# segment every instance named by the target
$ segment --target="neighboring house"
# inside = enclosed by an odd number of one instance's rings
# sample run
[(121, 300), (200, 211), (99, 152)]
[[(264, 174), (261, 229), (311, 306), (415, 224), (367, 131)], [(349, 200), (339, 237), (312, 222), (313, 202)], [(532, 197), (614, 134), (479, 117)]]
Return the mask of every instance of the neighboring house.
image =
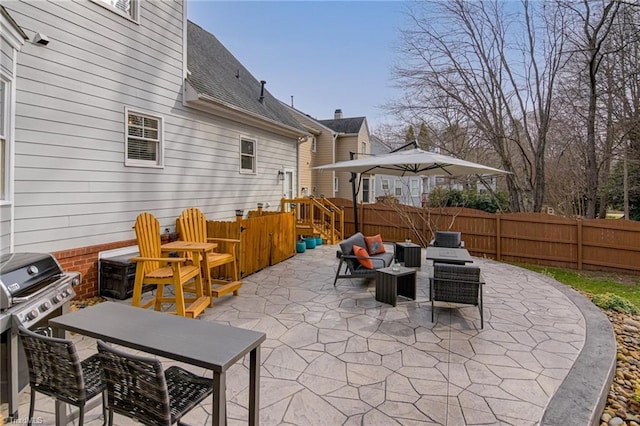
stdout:
[[(290, 106), (287, 106), (296, 120), (308, 131), (310, 135), (301, 139), (299, 150), (298, 168), (300, 172), (300, 196), (324, 196), (328, 198), (338, 197), (352, 199), (351, 175), (347, 172), (340, 172), (313, 170), (314, 167), (351, 159), (350, 152), (354, 153), (354, 159), (369, 154), (371, 148), (369, 131), (365, 117), (343, 118), (341, 109), (335, 110), (334, 119), (328, 120), (318, 120)], [(365, 191), (360, 191), (357, 201), (368, 202), (373, 202), (371, 188), (369, 184), (371, 178), (367, 176), (364, 180)]]
[[(377, 174), (373, 178), (374, 182), (373, 186), (374, 190), (373, 202), (380, 197), (391, 197), (397, 199), (401, 204), (410, 205), (418, 207), (422, 206), (422, 201), (424, 190), (429, 178), (418, 176), (398, 176)], [(392, 149), (385, 145), (381, 140), (374, 136), (371, 137), (371, 150), (372, 154), (384, 154), (390, 152)]]
[[(323, 151), (317, 165), (323, 165), (351, 159), (351, 152), (354, 159), (370, 154), (370, 135), (367, 123), (366, 117), (343, 118), (342, 109), (335, 109), (334, 119), (318, 120), (323, 126), (331, 129), (335, 133), (334, 143), (329, 152)], [(321, 171), (315, 171), (316, 184), (318, 191), (328, 197), (338, 197), (352, 199), (352, 186), (350, 182), (351, 176), (349, 172)], [(357, 202), (375, 202), (371, 195), (372, 185), (369, 177), (363, 177), (362, 185), (357, 198)]]
[(2, 206), (2, 252), (17, 251), (52, 252), (66, 266), (82, 271), (85, 278), (79, 294), (91, 294), (95, 289), (97, 252), (130, 244), (135, 237), (131, 227), (140, 212), (149, 211), (159, 219), (162, 229), (173, 230), (176, 217), (187, 207), (200, 207), (210, 219), (232, 220), (236, 209), (254, 209), (258, 201), (277, 205), (284, 192), (295, 190), (297, 139), (309, 135), (255, 77), (251, 75), (215, 37), (186, 19), (187, 2), (176, 0), (158, 2), (131, 0), (103, 0), (53, 1), (31, 0), (2, 2), (21, 30), (34, 42), (24, 44), (17, 56), (16, 76), (11, 75), (4, 44), (5, 27), (3, 18), (2, 79), (10, 82), (14, 96), (4, 96), (3, 111), (15, 111), (15, 133), (7, 136), (3, 180), (5, 184)]
[[(313, 167), (325, 164), (330, 164), (335, 162), (335, 145), (338, 134), (328, 127), (322, 124), (317, 120), (302, 112), (294, 108), (283, 103), (289, 110), (295, 119), (309, 132), (308, 136), (302, 137), (299, 145), (297, 162), (299, 172), (298, 195), (303, 196), (320, 196), (333, 197), (332, 192), (323, 192), (322, 188), (332, 189), (332, 179), (334, 177), (327, 172), (321, 175), (320, 171), (313, 170)], [(321, 187), (318, 182), (324, 180), (325, 184)]]

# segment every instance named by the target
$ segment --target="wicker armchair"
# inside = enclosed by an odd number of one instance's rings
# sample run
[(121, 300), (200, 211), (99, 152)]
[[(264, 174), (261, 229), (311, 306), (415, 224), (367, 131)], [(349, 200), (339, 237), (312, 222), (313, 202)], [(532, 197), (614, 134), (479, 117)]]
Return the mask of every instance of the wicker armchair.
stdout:
[(459, 248), (465, 248), (464, 241), (461, 240), (461, 233), (453, 231), (435, 231), (434, 238), (429, 245), (436, 247)]
[(103, 371), (107, 386), (108, 404), (108, 425), (113, 426), (113, 412), (118, 413), (146, 425), (170, 425), (179, 422), (180, 418), (196, 406), (212, 393), (213, 380), (195, 375), (177, 366), (172, 366), (163, 372), (161, 362), (154, 358), (144, 357), (121, 351), (108, 345), (99, 339), (97, 345)]
[(432, 322), (434, 322), (434, 302), (438, 301), (473, 305), (478, 307), (480, 312), (481, 328), (483, 328), (483, 316), (482, 285), (484, 284), (479, 267), (447, 264), (434, 264), (434, 276), (429, 279), (430, 283), (430, 297), (432, 309)]
[(47, 336), (33, 332), (19, 325), (18, 331), (25, 353), (29, 371), (30, 397), (29, 420), (34, 419), (35, 394), (38, 392), (79, 408), (78, 424), (83, 426), (86, 403), (97, 395), (102, 393), (103, 414), (106, 414), (105, 383), (102, 379), (99, 359), (97, 354), (80, 361), (75, 345), (71, 341)]

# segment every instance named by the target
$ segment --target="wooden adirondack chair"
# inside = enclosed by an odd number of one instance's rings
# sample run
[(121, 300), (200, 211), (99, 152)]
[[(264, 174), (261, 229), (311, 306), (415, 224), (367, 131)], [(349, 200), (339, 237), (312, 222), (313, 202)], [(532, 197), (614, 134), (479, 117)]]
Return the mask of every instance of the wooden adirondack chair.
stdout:
[[(234, 239), (207, 237), (207, 223), (205, 215), (198, 208), (188, 208), (183, 211), (177, 222), (177, 226), (180, 239), (184, 241), (222, 243), (227, 246), (229, 252), (207, 252), (202, 266), (205, 283), (204, 286), (204, 293), (211, 297), (209, 305), (213, 306), (213, 297), (220, 297), (232, 292), (234, 296), (238, 296), (238, 290), (242, 285), (238, 278), (237, 256), (236, 247), (240, 240)], [(211, 269), (228, 264), (231, 269), (231, 281), (214, 278), (212, 278)]]
[[(152, 214), (145, 212), (138, 216), (134, 227), (136, 234), (140, 255), (130, 260), (137, 263), (132, 304), (133, 306), (147, 308), (153, 305), (156, 311), (161, 311), (162, 304), (169, 303), (175, 304), (177, 315), (193, 318), (197, 317), (209, 305), (209, 297), (203, 296), (203, 287), (200, 266), (200, 257), (197, 253), (189, 259), (182, 257), (175, 258), (163, 256), (161, 248), (161, 239), (159, 222)], [(141, 306), (142, 289), (145, 284), (152, 284), (158, 286), (155, 297)], [(193, 281), (196, 297), (184, 298), (184, 287), (189, 281)], [(163, 288), (167, 285), (173, 286), (174, 297), (165, 296)]]

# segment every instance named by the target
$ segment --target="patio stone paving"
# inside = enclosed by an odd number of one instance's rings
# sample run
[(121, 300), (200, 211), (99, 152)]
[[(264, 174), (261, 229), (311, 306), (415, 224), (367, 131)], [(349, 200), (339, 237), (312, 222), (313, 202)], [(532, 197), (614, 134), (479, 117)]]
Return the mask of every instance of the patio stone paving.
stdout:
[[(399, 297), (397, 307), (375, 301), (375, 282), (361, 279), (341, 279), (335, 288), (332, 283), (338, 262), (335, 256), (336, 246), (323, 245), (245, 278), (239, 296), (219, 299), (199, 319), (265, 332), (267, 336), (261, 351), (260, 421), (262, 425), (445, 425), (484, 424), (529, 425), (540, 424), (546, 406), (571, 369), (585, 343), (586, 329), (584, 316), (575, 304), (545, 276), (487, 259), (473, 258), (485, 277), (484, 296), (485, 327), (482, 331), (477, 307), (436, 302), (436, 323), (431, 323), (431, 304), (428, 300), (428, 277), (433, 267), (425, 261), (417, 273), (418, 288), (416, 301)], [(248, 409), (248, 362), (248, 358), (227, 371), (227, 412), (229, 425), (246, 424)], [(208, 400), (182, 420), (189, 424), (198, 425), (208, 423), (211, 406)], [(45, 424), (52, 421), (53, 405), (47, 397), (40, 397), (35, 416), (41, 416)], [(74, 335), (84, 357), (96, 351), (94, 339)], [(88, 412), (88, 426), (102, 424), (100, 408)], [(28, 413), (28, 393), (24, 391), (20, 415)], [(135, 423), (116, 415), (116, 424), (127, 425)], [(209, 373), (192, 367), (192, 371), (202, 374)]]

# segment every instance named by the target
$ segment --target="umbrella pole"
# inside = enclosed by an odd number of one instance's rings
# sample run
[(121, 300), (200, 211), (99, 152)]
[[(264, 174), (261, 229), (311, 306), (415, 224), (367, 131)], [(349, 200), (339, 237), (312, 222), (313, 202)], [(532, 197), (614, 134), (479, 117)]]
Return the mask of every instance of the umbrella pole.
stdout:
[[(351, 179), (350, 179), (352, 186), (352, 200), (353, 204), (354, 222), (354, 230), (355, 228), (354, 234), (359, 232), (359, 223), (358, 218), (357, 201), (356, 178), (356, 173), (351, 172)], [(350, 160), (353, 160), (355, 156), (355, 152), (350, 151), (349, 156), (350, 154)]]
[(354, 219), (354, 223), (355, 233), (359, 232), (358, 210), (357, 206), (357, 202), (356, 179), (356, 173), (351, 172), (352, 194), (353, 207)]

